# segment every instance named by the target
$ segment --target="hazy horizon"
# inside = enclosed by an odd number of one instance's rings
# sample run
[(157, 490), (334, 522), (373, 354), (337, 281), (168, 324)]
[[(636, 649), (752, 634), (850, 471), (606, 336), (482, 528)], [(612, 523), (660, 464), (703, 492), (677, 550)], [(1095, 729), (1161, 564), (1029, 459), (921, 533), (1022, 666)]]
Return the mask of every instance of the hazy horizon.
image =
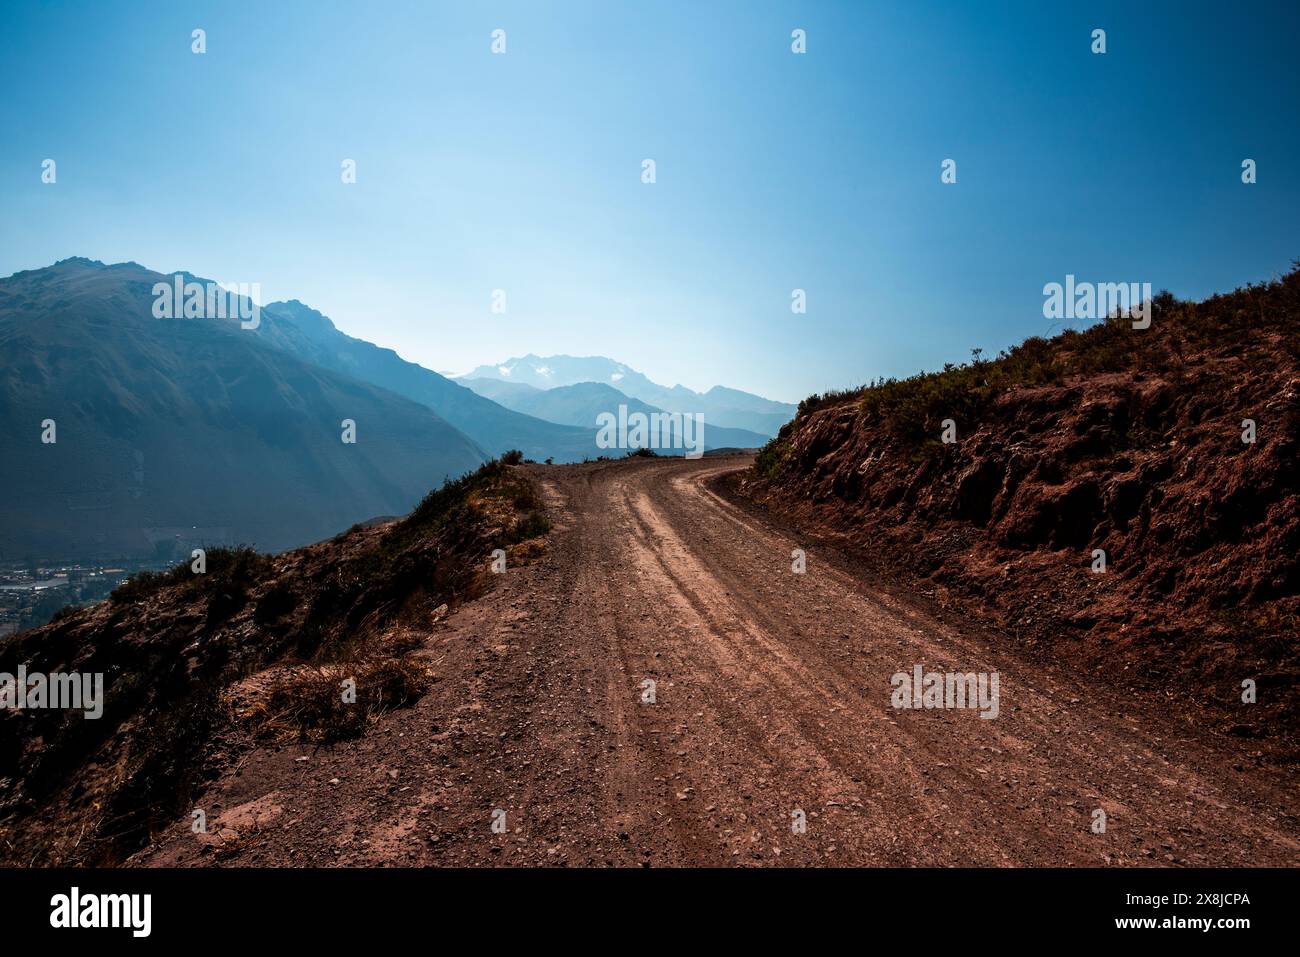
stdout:
[[(646, 375), (646, 369), (638, 368), (634, 362), (624, 362), (617, 356), (609, 356), (593, 353), (574, 355), (563, 353), (549, 353), (542, 355), (532, 353), (512, 354), (488, 358), (462, 370), (433, 369), (425, 364), (421, 366), (450, 379), (466, 379), (470, 373), (483, 366), (494, 366), (507, 361), (532, 357), (543, 359), (564, 358), (602, 358), (614, 360)], [(84, 256), (68, 256), (42, 267), (33, 267), (37, 270), (67, 261), (80, 259), (98, 263), (106, 267), (129, 265), (136, 265), (165, 276), (172, 276), (180, 274), (190, 274), (206, 280), (221, 283), (218, 279), (203, 275), (202, 271), (182, 268), (172, 269), (160, 269), (132, 260), (124, 260), (117, 262), (107, 262)], [(284, 300), (273, 300), (263, 295), (259, 298), (247, 290), (240, 290), (240, 295), (246, 295), (261, 308), (279, 302), (296, 300), (320, 313), (333, 322), (333, 317), (326, 311), (309, 302), (304, 302), (298, 297), (291, 296)], [(647, 378), (666, 386), (685, 385), (681, 383), (660, 381), (652, 374), (647, 374)], [(706, 392), (714, 386), (727, 386), (727, 383), (717, 382), (696, 391)], [(22, 270), (0, 277), (0, 281), (11, 278), (19, 272), (33, 270)], [(392, 348), (387, 344), (381, 341), (372, 343), (383, 348)], [(407, 361), (416, 361), (403, 355), (397, 350), (399, 356)], [(796, 405), (798, 400), (777, 400), (791, 402)]]
[[(363, 9), (288, 3), (268, 9), (142, 3), (121, 11), (79, 2), (6, 8), (0, 72), (16, 95), (1, 108), (8, 135), (0, 156), (0, 275), (76, 256), (260, 284), (266, 301), (296, 298), (331, 317), (342, 332), (382, 345), (429, 369), (459, 371), (525, 354), (608, 355), (660, 382), (704, 391), (716, 383), (793, 403), (811, 393), (935, 368), (1062, 328), (1042, 316), (1042, 286), (1072, 274), (1086, 281), (1147, 282), (1191, 300), (1270, 278), (1295, 260), (1300, 193), (1288, 166), (1300, 139), (1284, 105), (1296, 97), (1285, 32), (1267, 17), (1229, 16), (1199, 4), (1041, 9), (1027, 2), (992, 11), (870, 4), (667, 4), (649, 10), (570, 4), (564, 17), (516, 3), (481, 10), (396, 3), (380, 18)], [(1092, 29), (1107, 30), (1106, 54), (1090, 52)], [(806, 289), (807, 314), (790, 312), (793, 289)], [(957, 183), (940, 183), (942, 161), (957, 161)], [(1258, 183), (1242, 184), (1240, 163), (1258, 163)], [(806, 30), (807, 53), (791, 52), (793, 29)], [(509, 296), (504, 316), (489, 309), (495, 289)], [(193, 29), (206, 30), (206, 53), (191, 52)], [(343, 160), (356, 160), (356, 183), (341, 183)], [(57, 161), (57, 183), (40, 180), (45, 159)], [(656, 183), (640, 181), (645, 158), (656, 160)], [(506, 30), (506, 53), (490, 50), (495, 29)]]

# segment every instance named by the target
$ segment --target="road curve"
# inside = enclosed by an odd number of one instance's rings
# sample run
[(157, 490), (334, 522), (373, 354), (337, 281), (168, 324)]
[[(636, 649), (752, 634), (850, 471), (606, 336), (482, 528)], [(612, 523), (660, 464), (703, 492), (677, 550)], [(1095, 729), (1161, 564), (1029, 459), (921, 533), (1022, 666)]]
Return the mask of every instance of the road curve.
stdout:
[[(1157, 706), (1021, 657), (987, 633), (934, 611), (923, 601), (861, 580), (809, 547), (806, 574), (791, 572), (794, 540), (714, 492), (710, 480), (750, 460), (725, 458), (622, 461), (537, 469), (554, 525), (544, 558), (507, 572), (498, 588), (431, 629), (426, 651), (439, 679), (418, 706), (387, 715), (366, 738), (327, 749), (259, 747), (203, 796), (211, 833), (199, 837), (181, 820), (132, 864), (435, 865), (1294, 865), (1300, 862), (1295, 771), (1258, 766), (1231, 742), (1213, 738)], [(901, 710), (891, 706), (892, 674), (927, 671), (999, 673), (999, 714), (989, 721), (970, 709)], [(1094, 832), (1098, 809), (1105, 812), (1105, 833)]]

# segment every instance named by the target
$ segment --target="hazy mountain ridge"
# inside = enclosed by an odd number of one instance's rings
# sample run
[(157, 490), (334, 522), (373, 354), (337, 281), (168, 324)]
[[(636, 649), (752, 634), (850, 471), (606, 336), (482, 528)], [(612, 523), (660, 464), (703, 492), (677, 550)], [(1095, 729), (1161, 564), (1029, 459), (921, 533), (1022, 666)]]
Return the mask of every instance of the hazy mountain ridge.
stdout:
[[(6, 451), (0, 463), (0, 554), (9, 559), (31, 556), (112, 557), (187, 554), (189, 542), (248, 542), (273, 551), (323, 538), (370, 516), (405, 513), (431, 488), (478, 466), (488, 457), (483, 449), (427, 408), (384, 389), (295, 358), (233, 321), (212, 319), (158, 319), (153, 316), (153, 286), (172, 278), (132, 263), (109, 265), (78, 257), (0, 280), (0, 443)], [(342, 420), (356, 421), (356, 444), (342, 442)], [(41, 442), (45, 420), (55, 422), (54, 443)]]
[(597, 456), (594, 427), (578, 428), (541, 420), (503, 406), (435, 372), (403, 359), (393, 350), (341, 333), (329, 318), (297, 300), (270, 303), (263, 307), (261, 324), (256, 331), (265, 340), (299, 358), (386, 389), (428, 407), (494, 456), (515, 448), (533, 459), (553, 458), (562, 463)]
[(704, 413), (708, 423), (720, 427), (744, 429), (770, 437), (795, 416), (797, 406), (717, 385), (702, 394), (679, 384), (672, 387), (662, 386), (625, 364), (601, 356), (579, 357), (560, 355), (542, 357), (530, 354), (493, 365), (482, 365), (460, 377), (461, 381), (489, 379), (529, 385), (543, 390), (589, 382), (603, 383), (659, 409), (671, 412)]
[[(710, 402), (764, 428), (784, 416), (782, 404), (719, 386), (704, 397), (680, 386), (666, 390), (629, 367), (600, 358), (559, 362), (561, 374), (616, 376), (621, 388), (580, 383), (542, 397), (536, 408), (519, 397), (498, 401), (398, 356), (395, 351), (343, 334), (327, 316), (295, 299), (261, 306), (257, 322), (244, 329), (238, 319), (161, 319), (154, 316), (154, 285), (209, 281), (186, 271), (158, 273), (133, 262), (112, 264), (76, 257), (0, 280), (1, 436), (7, 451), (0, 475), (5, 491), (0, 558), (174, 557), (199, 544), (250, 543), (274, 551), (320, 539), (375, 515), (404, 513), (427, 490), (513, 447), (531, 458), (576, 461), (611, 453), (596, 446), (595, 415), (626, 403), (631, 411), (705, 412), (707, 448), (758, 446), (766, 437), (764, 430), (729, 427)], [(357, 422), (357, 444), (341, 441), (344, 419)], [(42, 422), (55, 421), (56, 442), (41, 442)]]
[[(585, 382), (542, 390), (529, 385), (490, 379), (464, 380), (467, 386), (505, 406), (551, 422), (594, 427), (600, 413), (618, 414), (619, 405), (626, 405), (628, 413), (657, 414), (665, 411), (603, 383)], [(704, 441), (706, 449), (727, 448), (758, 448), (767, 443), (768, 436), (757, 432), (714, 425), (705, 415)]]

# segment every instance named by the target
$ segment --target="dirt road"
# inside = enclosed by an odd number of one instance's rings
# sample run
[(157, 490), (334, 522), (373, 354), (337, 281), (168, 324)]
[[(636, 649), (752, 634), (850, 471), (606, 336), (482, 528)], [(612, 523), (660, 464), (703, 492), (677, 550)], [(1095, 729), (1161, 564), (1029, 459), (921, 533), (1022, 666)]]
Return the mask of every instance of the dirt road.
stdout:
[[(497, 589), (431, 628), (426, 650), (439, 680), (417, 707), (388, 714), (367, 737), (329, 749), (261, 747), (214, 784), (201, 801), (210, 833), (194, 835), (187, 817), (132, 861), (137, 864), (416, 865), (514, 864), (519, 865), (1294, 865), (1300, 862), (1295, 772), (1255, 764), (1247, 742), (1212, 739), (1158, 706), (1024, 660), (977, 627), (941, 618), (922, 601), (855, 578), (810, 547), (805, 575), (791, 572), (793, 540), (716, 494), (708, 480), (749, 463), (746, 458), (630, 461), (538, 470), (555, 526), (541, 561), (506, 573)], [(927, 671), (998, 672), (999, 714), (989, 721), (974, 710), (902, 710), (891, 707), (891, 676), (920, 664)], [(1106, 812), (1106, 833), (1092, 833), (1097, 808)], [(801, 810), (807, 832), (794, 831)]]

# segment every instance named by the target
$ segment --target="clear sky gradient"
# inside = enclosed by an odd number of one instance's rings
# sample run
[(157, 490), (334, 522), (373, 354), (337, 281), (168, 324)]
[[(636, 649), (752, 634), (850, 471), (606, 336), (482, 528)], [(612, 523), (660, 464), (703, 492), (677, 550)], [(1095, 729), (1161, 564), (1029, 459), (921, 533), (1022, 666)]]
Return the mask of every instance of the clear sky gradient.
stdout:
[[(1300, 254), (1300, 87), (1296, 56), (1300, 4), (1162, 3), (606, 2), (602, 3), (82, 2), (4, 1), (0, 27), (0, 276), (75, 255), (262, 285), (263, 301), (296, 297), (330, 315), (341, 328), (435, 369), (458, 371), (527, 352), (610, 355), (662, 382), (702, 389), (720, 383), (783, 399), (959, 361), (1047, 331), (1041, 287), (1070, 273), (1089, 281), (1143, 281), (1197, 298), (1284, 272)], [(808, 314), (790, 313), (791, 289), (807, 290)], [(1258, 161), (1258, 184), (1241, 184), (1242, 159)], [(940, 163), (955, 158), (959, 182), (941, 185)], [(57, 185), (40, 183), (44, 158), (57, 160)], [(357, 160), (358, 183), (339, 182), (344, 158)], [(792, 29), (807, 30), (807, 54), (790, 52)], [(191, 53), (192, 29), (207, 30), (207, 54)], [(1092, 54), (1090, 32), (1106, 29), (1108, 53)], [(642, 159), (656, 160), (658, 183), (641, 184)], [(490, 313), (495, 288), (507, 290), (508, 314)], [(490, 33), (506, 30), (507, 54), (492, 55)]]

